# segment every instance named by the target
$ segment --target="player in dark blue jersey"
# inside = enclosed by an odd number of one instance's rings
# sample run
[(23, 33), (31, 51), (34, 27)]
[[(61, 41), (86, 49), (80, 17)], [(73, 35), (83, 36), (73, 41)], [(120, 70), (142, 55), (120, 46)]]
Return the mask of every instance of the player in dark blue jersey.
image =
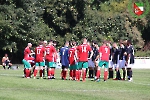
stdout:
[(65, 46), (60, 49), (60, 56), (62, 67), (62, 73), (61, 71), (62, 79), (65, 80), (66, 80), (68, 68), (69, 66), (69, 50), (68, 45), (69, 47), (69, 43), (68, 40), (65, 44)]
[(113, 60), (113, 65), (116, 71), (116, 78), (113, 80), (121, 80), (121, 77), (119, 69), (119, 49), (116, 43), (114, 43), (113, 46), (113, 55), (112, 62)]
[(109, 74), (108, 78), (111, 79), (113, 79), (114, 72), (113, 69), (113, 64), (112, 60), (113, 52), (113, 47), (112, 47), (110, 42), (108, 42), (107, 45), (108, 46), (110, 47), (110, 51), (109, 62), (109, 67), (108, 71), (109, 69)]
[(134, 49), (132, 45), (131, 46), (131, 42), (129, 39), (127, 42), (127, 46), (125, 54), (126, 54), (125, 61), (126, 59), (126, 63), (125, 64), (127, 68), (127, 73), (128, 81), (132, 81), (132, 67), (134, 63)]
[(122, 80), (125, 80), (126, 73), (125, 64), (125, 55), (124, 54), (126, 49), (122, 41), (120, 41), (119, 45), (120, 43), (119, 50), (119, 69), (120, 67), (123, 71), (123, 76)]

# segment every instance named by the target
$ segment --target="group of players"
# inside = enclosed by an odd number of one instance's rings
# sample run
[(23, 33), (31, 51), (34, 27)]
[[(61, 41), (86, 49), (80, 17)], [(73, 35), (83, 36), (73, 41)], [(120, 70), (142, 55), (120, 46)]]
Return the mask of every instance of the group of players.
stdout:
[[(128, 41), (120, 41), (118, 47), (116, 42), (112, 44), (108, 41), (103, 41), (103, 44), (99, 47), (97, 43), (93, 40), (90, 46), (90, 43), (86, 40), (88, 39), (84, 38), (82, 44), (76, 45), (78, 44), (74, 41), (69, 42), (67, 41), (64, 46), (57, 51), (56, 48), (56, 43), (51, 40), (47, 43), (47, 41), (40, 41), (39, 45), (35, 48), (34, 52), (30, 49), (32, 46), (31, 42), (27, 44), (29, 45), (25, 48), (24, 53), (24, 58), (22, 61), (24, 65), (24, 73), (26, 78), (31, 78), (32, 71), (33, 73), (34, 80), (37, 76), (38, 71), (40, 74), (40, 78), (44, 78), (42, 77), (46, 76), (45, 73), (46, 72), (48, 79), (54, 79), (56, 65), (60, 57), (61, 67), (62, 67), (61, 74), (61, 78), (62, 80), (66, 80), (68, 75), (68, 70), (69, 72), (69, 80), (81, 81), (85, 82), (86, 81), (87, 69), (89, 69), (89, 77), (91, 78), (93, 77), (95, 81), (99, 82), (101, 77), (101, 69), (104, 65), (104, 81), (106, 81), (109, 77), (109, 79), (120, 80), (125, 80), (126, 78), (126, 71), (127, 73), (127, 77), (128, 81), (132, 81), (132, 67), (134, 63), (134, 50), (132, 44), (131, 46), (131, 41), (127, 40)], [(120, 70), (121, 68), (123, 71), (123, 77), (121, 77)], [(116, 78), (113, 78), (114, 74), (113, 74), (115, 70), (116, 72)]]

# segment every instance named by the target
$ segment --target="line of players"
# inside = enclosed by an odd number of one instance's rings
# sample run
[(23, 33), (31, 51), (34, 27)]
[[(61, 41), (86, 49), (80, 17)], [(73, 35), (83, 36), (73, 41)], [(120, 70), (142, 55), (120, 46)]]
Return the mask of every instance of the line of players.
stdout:
[[(64, 47), (62, 47), (58, 53), (56, 50), (56, 41), (54, 44), (53, 41), (49, 41), (48, 45), (45, 45), (48, 43), (44, 42), (40, 42), (38, 46), (35, 49), (35, 57), (32, 56), (32, 53), (30, 49), (32, 46), (31, 42), (27, 44), (29, 45), (25, 48), (24, 53), (24, 57), (23, 62), (25, 69), (24, 71), (26, 79), (31, 77), (31, 70), (33, 70), (33, 74), (35, 79), (39, 70), (40, 76), (42, 79), (44, 75), (45, 77), (45, 69), (47, 69), (47, 73), (48, 79), (50, 79), (54, 78), (56, 63), (56, 61), (60, 55), (61, 66), (62, 64), (61, 78), (64, 80), (68, 79), (67, 78), (67, 73), (69, 68), (69, 79), (72, 80), (80, 81), (81, 76), (82, 78), (83, 83), (86, 79), (86, 74), (88, 67), (94, 67), (95, 69), (95, 75), (94, 79), (95, 81), (99, 82), (100, 80), (101, 73), (101, 69), (104, 65), (104, 81), (105, 81), (109, 78), (113, 78), (114, 68), (116, 72), (116, 76), (115, 80), (125, 80), (126, 72), (126, 68), (127, 70), (128, 81), (132, 81), (132, 66), (134, 63), (134, 51), (130, 41), (122, 42), (121, 40), (119, 48), (115, 42), (112, 46), (111, 46), (110, 42), (106, 41), (104, 41), (102, 46), (98, 47), (97, 43), (95, 42), (92, 43), (92, 46), (90, 46), (86, 38), (83, 38), (83, 43), (77, 46), (75, 41), (65, 43)], [(123, 77), (122, 79), (120, 73), (119, 69), (122, 68), (123, 72)], [(92, 70), (90, 68), (89, 73), (90, 71), (89, 76), (94, 76), (94, 75), (91, 74), (94, 74)], [(33, 61), (34, 63), (35, 61), (35, 67), (31, 67), (31, 65), (34, 65)], [(70, 44), (71, 48), (68, 48)], [(47, 68), (45, 66), (46, 64)], [(109, 71), (109, 76), (108, 74)]]

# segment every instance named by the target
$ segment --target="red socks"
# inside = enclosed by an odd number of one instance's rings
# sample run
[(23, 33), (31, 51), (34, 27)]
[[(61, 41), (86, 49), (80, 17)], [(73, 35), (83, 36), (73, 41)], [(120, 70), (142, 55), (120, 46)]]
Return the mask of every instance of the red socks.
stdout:
[(36, 68), (34, 71), (34, 77), (36, 77), (38, 70)]
[(78, 80), (79, 70), (76, 70), (76, 80)]
[(100, 70), (97, 70), (97, 72), (96, 77), (99, 78), (100, 78)]
[(85, 81), (86, 75), (86, 70), (82, 70), (82, 81)]
[(104, 79), (106, 82), (108, 75), (108, 71), (104, 71)]
[(26, 78), (30, 77), (30, 70), (29, 69), (25, 69), (26, 77)]

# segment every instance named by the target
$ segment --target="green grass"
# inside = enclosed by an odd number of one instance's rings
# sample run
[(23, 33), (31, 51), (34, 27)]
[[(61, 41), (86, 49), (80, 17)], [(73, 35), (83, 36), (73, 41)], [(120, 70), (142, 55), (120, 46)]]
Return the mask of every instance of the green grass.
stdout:
[(28, 79), (22, 78), (23, 73), (23, 69), (21, 68), (18, 70), (2, 70), (2, 67), (0, 67), (0, 100), (150, 100), (150, 69), (134, 69), (133, 72), (133, 82), (123, 81), (119, 81), (109, 80), (106, 82), (100, 81), (102, 82), (94, 82), (88, 79), (87, 80), (86, 82), (78, 82), (66, 80), (67, 81), (60, 80), (60, 70), (56, 69), (56, 78), (55, 80), (37, 79)]

